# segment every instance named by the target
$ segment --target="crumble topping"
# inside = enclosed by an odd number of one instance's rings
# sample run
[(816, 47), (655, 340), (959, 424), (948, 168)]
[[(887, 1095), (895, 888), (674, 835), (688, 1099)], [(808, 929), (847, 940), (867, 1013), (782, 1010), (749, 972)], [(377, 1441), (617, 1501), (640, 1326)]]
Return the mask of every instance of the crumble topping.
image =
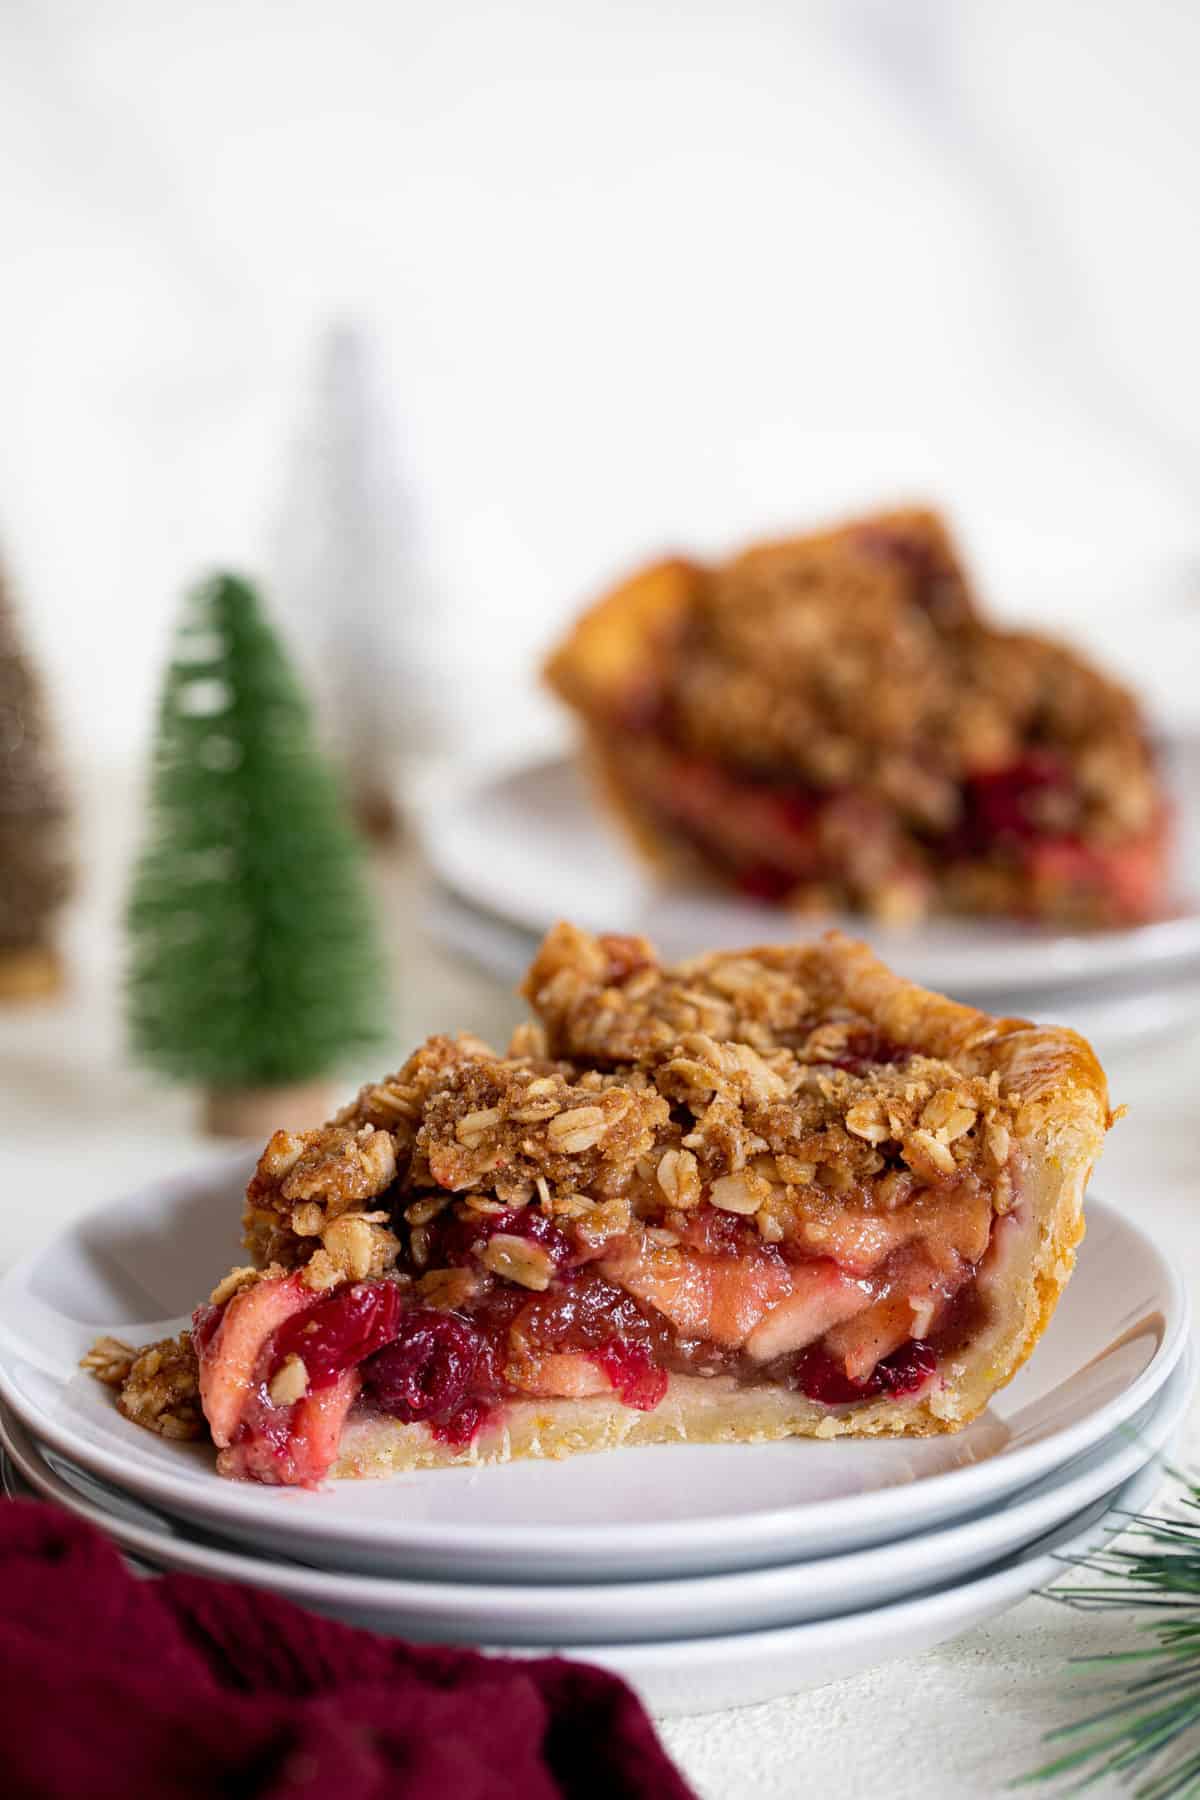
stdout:
[[(332, 1124), (316, 1132), (274, 1134), (247, 1189), (246, 1242), (256, 1260), (299, 1269), (316, 1291), (381, 1274), (407, 1261), (433, 1303), (453, 1308), (480, 1274), (429, 1263), (433, 1229), (445, 1213), (466, 1224), (527, 1206), (567, 1226), (593, 1250), (633, 1231), (672, 1234), (702, 1203), (751, 1223), (766, 1242), (819, 1243), (831, 1207), (892, 1214), (962, 1191), (987, 1191), (989, 1213), (1011, 1204), (1012, 1109), (997, 1082), (883, 1041), (874, 1022), (846, 1007), (832, 959), (821, 946), (711, 956), (664, 970), (644, 939), (589, 934), (563, 924), (547, 935), (523, 986), (538, 1016), (535, 1056), (523, 1027), (506, 1057), (471, 1038), (430, 1040), (393, 1077), (366, 1087)], [(480, 1247), (480, 1271), (536, 1289), (551, 1279), (545, 1250), (524, 1237), (498, 1230)]]
[(100, 1338), (80, 1364), (109, 1385), (119, 1386), (118, 1409), (132, 1422), (165, 1437), (179, 1440), (200, 1438), (206, 1430), (200, 1404), (198, 1366), (190, 1332), (184, 1331), (176, 1338), (168, 1338), (138, 1351), (110, 1337)]
[(135, 1348), (114, 1337), (106, 1335), (98, 1339), (80, 1361), (79, 1366), (91, 1374), (104, 1385), (118, 1388), (122, 1387), (129, 1374), (133, 1363), (138, 1353)]
[[(892, 523), (892, 537), (904, 550), (892, 558), (867, 526), (796, 542), (764, 557), (751, 553), (720, 569), (702, 589), (674, 653), (661, 670), (662, 700), (677, 747), (753, 770), (787, 769), (821, 786), (850, 784), (878, 793), (922, 825), (949, 826), (957, 817), (963, 778), (1017, 761), (1030, 743), (1068, 755), (1081, 776), (1079, 792), (1046, 798), (1086, 834), (1143, 829), (1152, 818), (1158, 797), (1138, 707), (1132, 695), (1060, 644), (1031, 633), (1000, 631), (983, 622), (968, 597), (942, 531), (930, 515), (912, 514)], [(943, 581), (957, 579), (963, 596), (948, 618), (928, 603), (929, 562), (940, 558)]]
[(395, 1262), (398, 1242), (386, 1228), (387, 1212), (363, 1210), (366, 1203), (389, 1188), (397, 1174), (397, 1141), (405, 1136), (368, 1124), (356, 1126), (338, 1124), (297, 1134), (278, 1130), (271, 1138), (248, 1187), (244, 1220), (244, 1241), (257, 1261), (294, 1260), (294, 1239), (319, 1239), (308, 1278), (313, 1287), (331, 1286), (345, 1275), (355, 1280), (383, 1272)]

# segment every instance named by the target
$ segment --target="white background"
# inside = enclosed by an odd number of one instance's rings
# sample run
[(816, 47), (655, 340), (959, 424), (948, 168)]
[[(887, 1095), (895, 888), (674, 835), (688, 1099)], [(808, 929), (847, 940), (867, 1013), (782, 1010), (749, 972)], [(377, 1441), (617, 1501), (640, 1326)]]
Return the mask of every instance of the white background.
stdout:
[[(419, 693), (459, 746), (525, 738), (546, 719), (529, 668), (559, 619), (632, 558), (670, 546), (718, 547), (878, 499), (926, 494), (950, 506), (1000, 611), (1070, 627), (1140, 680), (1171, 716), (1190, 712), (1200, 630), (1200, 258), (1198, 254), (1200, 9), (1179, 0), (727, 0), (669, 7), (640, 0), (286, 0), (4, 0), (0, 24), (0, 533), (75, 756), (124, 757), (143, 744), (179, 588), (218, 559), (274, 571), (304, 523), (286, 497), (323, 331), (342, 318), (371, 334), (375, 397), (394, 434), (396, 578), (370, 600), (378, 650), (361, 658), (362, 678), (401, 719)], [(344, 596), (346, 634), (362, 638), (359, 597)], [(276, 609), (305, 632), (285, 581)]]
[[(432, 708), (446, 741), (465, 748), (522, 740), (544, 727), (531, 661), (569, 610), (633, 557), (673, 545), (715, 548), (874, 500), (923, 492), (950, 505), (1001, 612), (1068, 626), (1140, 681), (1167, 717), (1200, 719), (1200, 253), (1200, 7), (1186, 0), (588, 0), (0, 0), (0, 533), (74, 758), (96, 764), (78, 790), (90, 895), (64, 1006), (0, 1019), (1, 1261), (75, 1210), (199, 1155), (188, 1094), (159, 1092), (119, 1051), (113, 920), (135, 813), (99, 766), (142, 752), (179, 588), (218, 559), (281, 572), (312, 526), (292, 464), (311, 435), (318, 344), (339, 318), (370, 333), (373, 404), (392, 421), (396, 591), (343, 594), (343, 622), (373, 707)], [(790, 1800), (796, 1792), (988, 1798), (1038, 1759), (1040, 1732), (1079, 1715), (1069, 1658), (1138, 1641), (1135, 1622), (1119, 1625), (1037, 1602), (929, 1657), (763, 1710), (672, 1725), (669, 1745), (710, 1800)], [(1195, 1292), (1196, 1058), (1173, 1042), (1113, 1066), (1113, 1099), (1133, 1105), (1104, 1159), (1101, 1191), (1128, 1202), (1177, 1257)], [(414, 900), (388, 894), (404, 1047), (430, 1029), (469, 1025), (499, 1038), (514, 1002), (419, 936)], [(298, 635), (330, 637), (284, 579), (276, 610)]]

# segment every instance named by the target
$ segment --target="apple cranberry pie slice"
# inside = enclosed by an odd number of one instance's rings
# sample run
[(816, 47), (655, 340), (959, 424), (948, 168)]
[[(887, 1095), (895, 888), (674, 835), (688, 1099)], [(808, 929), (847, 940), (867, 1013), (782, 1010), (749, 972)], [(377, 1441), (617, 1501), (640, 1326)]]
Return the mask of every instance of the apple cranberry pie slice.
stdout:
[(1169, 835), (1167, 813), (1141, 715), (1132, 696), (1067, 649), (1037, 636), (995, 629), (981, 616), (945, 529), (932, 513), (881, 514), (834, 530), (752, 549), (717, 568), (673, 560), (643, 570), (587, 611), (549, 661), (547, 678), (582, 719), (591, 763), (639, 847), (661, 868), (705, 875), (757, 898), (805, 907), (838, 906), (899, 918), (935, 909), (1114, 925), (1147, 919), (1163, 908)]
[(1052, 1314), (1083, 1232), (1082, 1195), (1109, 1121), (1105, 1080), (1088, 1045), (1070, 1031), (989, 1017), (903, 982), (863, 947), (833, 934), (813, 946), (718, 954), (664, 969), (645, 940), (590, 936), (564, 924), (547, 936), (524, 983), (536, 1016), (501, 1057), (473, 1038), (431, 1038), (396, 1075), (368, 1088), (326, 1129), (272, 1137), (246, 1193), (245, 1240), (255, 1261), (227, 1278), (196, 1313), (190, 1340), (153, 1347), (133, 1362), (95, 1353), (129, 1417), (181, 1436), (201, 1405), (224, 1474), (284, 1484), (445, 1464), (568, 1454), (626, 1444), (948, 1432), (970, 1421), (1026, 1358)]

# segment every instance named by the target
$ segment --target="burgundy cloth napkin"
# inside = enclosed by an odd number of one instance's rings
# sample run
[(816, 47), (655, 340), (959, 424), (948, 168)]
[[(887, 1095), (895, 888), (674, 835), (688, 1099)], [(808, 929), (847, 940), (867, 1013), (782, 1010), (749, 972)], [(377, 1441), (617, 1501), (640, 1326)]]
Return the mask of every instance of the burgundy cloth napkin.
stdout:
[(668, 1760), (640, 1703), (616, 1676), (562, 1659), (502, 1660), (450, 1648), (411, 1646), (320, 1618), (266, 1593), (178, 1573), (151, 1582), (130, 1576), (114, 1547), (100, 1533), (49, 1504), (0, 1502), (0, 1788), (5, 1800), (200, 1800), (532, 1800), (696, 1800)]

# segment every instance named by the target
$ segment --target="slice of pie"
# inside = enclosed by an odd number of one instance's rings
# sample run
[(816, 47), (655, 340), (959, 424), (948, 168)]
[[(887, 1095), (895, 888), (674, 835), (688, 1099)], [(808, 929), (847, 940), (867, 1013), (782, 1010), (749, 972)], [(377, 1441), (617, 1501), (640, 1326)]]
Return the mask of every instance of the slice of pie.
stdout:
[(756, 898), (812, 909), (838, 907), (899, 919), (938, 909), (1103, 926), (1146, 920), (1165, 906), (1169, 817), (1143, 720), (1133, 696), (1063, 646), (1031, 634), (998, 630), (982, 617), (946, 531), (934, 514), (912, 511), (880, 515), (838, 529), (752, 549), (717, 568), (673, 560), (644, 569), (588, 611), (548, 662), (548, 681), (581, 717), (590, 764), (639, 848), (666, 874), (701, 874)]
[(207, 1428), (225, 1475), (310, 1486), (321, 1479), (642, 1444), (949, 1432), (971, 1420), (1027, 1357), (1052, 1314), (1083, 1232), (1083, 1191), (1110, 1119), (1104, 1077), (1088, 1045), (1071, 1031), (990, 1017), (903, 982), (863, 947), (833, 934), (815, 945), (712, 955), (664, 970), (644, 939), (590, 936), (564, 924), (547, 936), (524, 983), (538, 1020), (519, 1028), (506, 1057), (471, 1038), (431, 1038), (396, 1075), (368, 1088), (326, 1129), (273, 1136), (248, 1187), (243, 1226), (253, 1263), (232, 1273), (196, 1313), (191, 1334), (135, 1355), (107, 1340), (89, 1358), (130, 1418), (176, 1437)]

